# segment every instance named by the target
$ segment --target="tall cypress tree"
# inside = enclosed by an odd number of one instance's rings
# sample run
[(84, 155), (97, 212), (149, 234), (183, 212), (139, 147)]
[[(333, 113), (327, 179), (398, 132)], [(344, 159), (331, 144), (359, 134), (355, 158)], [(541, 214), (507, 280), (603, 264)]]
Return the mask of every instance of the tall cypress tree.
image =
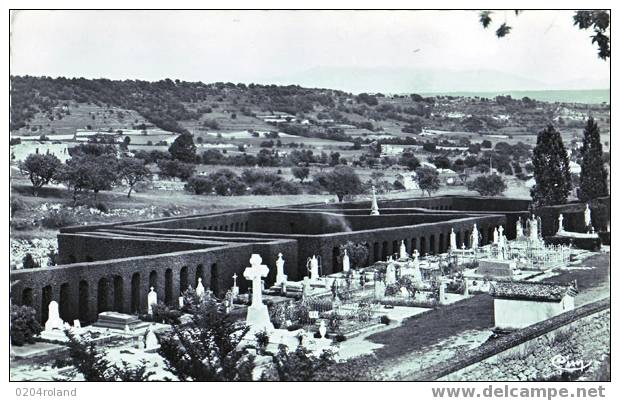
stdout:
[(538, 134), (537, 140), (537, 144), (533, 151), (533, 157), (532, 161), (534, 169), (534, 176), (536, 183), (530, 192), (534, 203), (538, 206), (556, 205), (565, 203), (569, 193), (572, 187), (569, 166), (568, 156), (559, 132), (555, 130), (553, 126), (550, 125)]
[(608, 196), (607, 175), (607, 171), (605, 168), (602, 156), (602, 146), (600, 140), (600, 133), (597, 124), (591, 116), (587, 122), (584, 132), (583, 144), (581, 150), (582, 161), (581, 164), (580, 185), (579, 198), (583, 201), (588, 201), (598, 197)]

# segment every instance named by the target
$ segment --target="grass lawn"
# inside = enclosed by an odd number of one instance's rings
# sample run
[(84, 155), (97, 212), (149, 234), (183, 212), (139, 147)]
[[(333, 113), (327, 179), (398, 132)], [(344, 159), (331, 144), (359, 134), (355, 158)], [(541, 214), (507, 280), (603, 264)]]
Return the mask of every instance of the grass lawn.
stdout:
[(375, 351), (375, 353), (379, 359), (388, 359), (401, 356), (406, 353), (414, 352), (449, 337), (468, 330), (491, 328), (494, 326), (493, 307), (493, 300), (490, 295), (482, 294), (450, 305), (444, 306), (423, 314), (411, 317), (403, 321), (402, 325), (396, 328), (371, 335), (367, 339), (376, 343), (386, 344), (385, 346)]

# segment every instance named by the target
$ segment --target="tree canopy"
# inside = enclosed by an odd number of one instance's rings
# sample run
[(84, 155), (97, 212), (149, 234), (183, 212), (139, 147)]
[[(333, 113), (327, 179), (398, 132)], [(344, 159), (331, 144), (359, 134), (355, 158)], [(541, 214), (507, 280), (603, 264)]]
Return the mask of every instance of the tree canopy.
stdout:
[(586, 124), (584, 131), (583, 143), (580, 150), (582, 158), (580, 179), (579, 184), (579, 198), (583, 201), (588, 201), (598, 197), (609, 195), (607, 181), (607, 171), (603, 159), (603, 155), (599, 129), (597, 124), (593, 118), (589, 118)]
[(534, 171), (534, 176), (536, 183), (531, 190), (531, 195), (534, 202), (537, 206), (543, 206), (564, 204), (572, 187), (567, 153), (560, 134), (551, 124), (546, 129), (538, 133), (536, 148), (534, 148), (532, 160)]

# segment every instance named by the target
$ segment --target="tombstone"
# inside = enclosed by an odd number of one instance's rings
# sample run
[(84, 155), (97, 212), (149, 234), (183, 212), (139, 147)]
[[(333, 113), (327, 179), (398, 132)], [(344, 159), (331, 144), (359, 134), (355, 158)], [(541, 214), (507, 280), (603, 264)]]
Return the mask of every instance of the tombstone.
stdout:
[(563, 234), (564, 232), (563, 219), (564, 221), (563, 215), (564, 214), (560, 213), (558, 219), (558, 225), (559, 223), (557, 234)]
[(250, 332), (255, 333), (263, 330), (269, 332), (273, 331), (274, 327), (269, 318), (269, 314), (267, 306), (262, 301), (262, 297), (261, 284), (262, 278), (267, 276), (269, 272), (269, 268), (262, 264), (262, 259), (259, 254), (252, 254), (250, 261), (251, 266), (244, 270), (244, 277), (248, 280), (252, 282), (252, 302), (247, 311), (246, 323), (250, 328)]
[(157, 295), (155, 291), (154, 292), (154, 287), (150, 287), (150, 291), (148, 294), (147, 300), (148, 310), (148, 314), (152, 316), (153, 314), (153, 306), (157, 306)]
[(522, 227), (521, 217), (518, 217), (518, 219), (516, 223), (516, 238), (519, 239), (519, 238), (523, 237), (523, 225)]
[(184, 300), (183, 296), (181, 296), (178, 298), (178, 302), (179, 308), (183, 308), (184, 304)]
[(45, 331), (51, 331), (56, 329), (62, 331), (64, 328), (64, 321), (60, 318), (59, 314), (58, 303), (55, 301), (51, 301), (48, 306), (48, 319), (45, 324)]
[(198, 278), (198, 283), (196, 287), (196, 295), (200, 298), (202, 298), (203, 297), (205, 293), (205, 289), (202, 283), (202, 278)]
[(310, 295), (311, 289), (310, 280), (308, 276), (304, 277), (302, 289), (302, 300), (304, 300)]
[(374, 294), (376, 299), (381, 299), (385, 296), (385, 292), (386, 286), (384, 282), (380, 280), (376, 280), (374, 290), (375, 290), (375, 294)]
[(344, 254), (342, 262), (343, 268), (343, 272), (348, 272), (350, 269), (350, 260), (347, 251), (347, 249), (344, 249)]
[(231, 289), (232, 292), (234, 297), (237, 297), (239, 294), (239, 288), (237, 285), (236, 280), (238, 276), (235, 272), (232, 277), (233, 279), (233, 285)]
[(124, 329), (124, 333), (127, 334), (131, 334), (131, 330), (128, 324), (125, 324)]
[(390, 262), (387, 267), (386, 270), (386, 285), (391, 285), (396, 283), (396, 276), (395, 267), (394, 263)]
[(224, 298), (224, 302), (226, 313), (230, 313), (232, 310), (234, 306), (234, 296), (232, 290), (228, 290), (225, 295)]
[(404, 240), (401, 240), (401, 242), (399, 250), (399, 258), (402, 260), (407, 259), (408, 255), (406, 251), (406, 245), (404, 244)]
[(493, 244), (495, 244), (495, 245), (499, 244), (499, 235), (497, 227), (494, 228), (493, 237)]
[(276, 280), (275, 285), (280, 284), (284, 285), (284, 284), (287, 280), (287, 276), (284, 271), (284, 265), (285, 261), (284, 261), (282, 253), (278, 253), (278, 258), (275, 263), (276, 265), (277, 270), (276, 275)]
[[(456, 233), (455, 233), (453, 228), (451, 228), (450, 239), (450, 250), (452, 251), (456, 251), (458, 248), (456, 238)], [(417, 254), (417, 249), (416, 252)]]
[(318, 258), (314, 254), (310, 260), (310, 279), (313, 281), (317, 281), (319, 278), (319, 267)]
[(479, 244), (479, 234), (476, 223), (474, 223), (474, 224), (471, 236), (471, 249), (475, 250), (478, 248)]
[(464, 290), (463, 295), (465, 296), (469, 296), (469, 284), (467, 278), (463, 278), (464, 283)]
[(74, 319), (73, 326), (74, 328), (79, 329), (81, 328), (81, 323), (79, 319)]
[(445, 297), (446, 299), (445, 292), (446, 286), (445, 282), (442, 281), (444, 280), (440, 280), (439, 283), (439, 293), (438, 300), (439, 304), (443, 305), (445, 302)]
[(584, 212), (584, 223), (586, 228), (587, 228), (592, 225), (591, 216), (591, 211), (588, 203), (586, 203), (586, 206)]
[(534, 242), (538, 242), (539, 237), (538, 236), (538, 221), (535, 215), (534, 214), (529, 222), (530, 229), (529, 227), (529, 236), (530, 240)]
[(157, 349), (161, 347), (159, 343), (156, 335), (154, 331), (154, 326), (152, 323), (147, 330), (145, 337), (145, 351), (152, 351)]
[(321, 337), (321, 338), (325, 338), (325, 336), (327, 332), (327, 328), (324, 320), (321, 320), (318, 331)]
[(380, 215), (379, 210), (377, 199), (376, 196), (375, 187), (373, 184), (372, 189), (372, 197), (371, 210), (370, 214), (371, 216)]

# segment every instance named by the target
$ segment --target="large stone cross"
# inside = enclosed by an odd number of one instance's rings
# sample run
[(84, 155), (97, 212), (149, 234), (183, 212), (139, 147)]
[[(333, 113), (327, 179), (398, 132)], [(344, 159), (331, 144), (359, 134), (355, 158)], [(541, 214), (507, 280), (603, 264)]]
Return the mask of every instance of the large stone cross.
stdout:
[(262, 265), (262, 258), (257, 254), (252, 254), (250, 261), (251, 267), (246, 268), (244, 271), (244, 277), (252, 282), (252, 306), (262, 305), (262, 284), (261, 286), (262, 277), (266, 277), (269, 273), (269, 269), (266, 265)]

